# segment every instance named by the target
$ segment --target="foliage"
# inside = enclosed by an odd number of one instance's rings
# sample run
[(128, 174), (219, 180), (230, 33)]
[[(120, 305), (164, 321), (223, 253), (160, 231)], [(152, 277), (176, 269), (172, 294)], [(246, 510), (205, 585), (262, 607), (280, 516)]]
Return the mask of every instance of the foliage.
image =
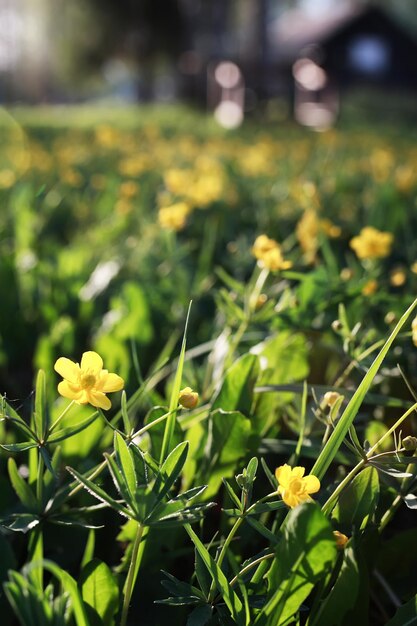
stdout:
[[(0, 563), (2, 624), (104, 626), (171, 622), (186, 625), (332, 626), (353, 624), (413, 623), (417, 621), (414, 543), (416, 499), (415, 377), (416, 251), (413, 236), (416, 182), (412, 161), (415, 150), (411, 136), (335, 131), (315, 136), (291, 128), (268, 137), (248, 128), (228, 136), (207, 127), (185, 132), (150, 115), (147, 122), (97, 124), (94, 128), (4, 127), (0, 192), (6, 211), (0, 213), (0, 275), (3, 298), (0, 310), (0, 464), (2, 468), (0, 507)], [(186, 206), (185, 221), (158, 219), (159, 208), (171, 211)], [(374, 226), (357, 255), (350, 242), (367, 226)], [(95, 402), (97, 389), (115, 392), (111, 401)], [(67, 381), (57, 388), (56, 363)], [(279, 264), (267, 262), (271, 250), (281, 255)], [(35, 370), (34, 394), (29, 395)]]

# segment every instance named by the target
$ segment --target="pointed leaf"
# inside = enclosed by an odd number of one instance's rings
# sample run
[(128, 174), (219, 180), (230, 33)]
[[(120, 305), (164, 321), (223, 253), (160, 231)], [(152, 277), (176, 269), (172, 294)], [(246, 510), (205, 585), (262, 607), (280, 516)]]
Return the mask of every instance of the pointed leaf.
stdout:
[(185, 525), (184, 527), (194, 544), (201, 557), (204, 564), (211, 576), (216, 588), (222, 597), (230, 612), (232, 618), (238, 626), (244, 626), (245, 622), (244, 611), (242, 603), (240, 599), (230, 586), (228, 581), (222, 570), (217, 564), (198, 537), (189, 525)]
[(371, 366), (346, 407), (335, 428), (313, 467), (311, 473), (322, 479), (325, 473), (329, 467), (343, 442), (376, 375), (385, 357), (399, 332), (411, 313), (417, 305), (417, 298), (411, 305), (402, 316), (382, 348), (374, 360)]
[(79, 433), (92, 424), (98, 417), (99, 413), (97, 411), (73, 426), (62, 428), (57, 431), (53, 432), (53, 434), (48, 437), (48, 443), (56, 443), (64, 440), (74, 435)]
[(71, 473), (73, 477), (77, 480), (86, 488), (89, 493), (102, 502), (107, 504), (122, 515), (128, 518), (132, 518), (131, 512), (116, 501), (112, 498), (103, 490), (90, 480), (85, 477), (72, 468), (68, 467), (66, 469)]
[(103, 562), (98, 559), (93, 559), (82, 570), (79, 584), (84, 602), (93, 609), (101, 618), (103, 626), (110, 626), (113, 622), (113, 617), (116, 613), (118, 609), (119, 597), (119, 589), (116, 581), (109, 567)]
[(35, 495), (28, 484), (18, 472), (17, 466), (13, 458), (8, 458), (8, 471), (11, 483), (18, 497), (24, 506), (31, 512), (36, 512), (40, 509)]
[(115, 433), (114, 438), (114, 448), (116, 452), (116, 458), (125, 480), (126, 485), (133, 498), (137, 487), (137, 480), (135, 470), (135, 465), (130, 451), (123, 437), (119, 433)]
[(36, 383), (35, 402), (35, 407), (34, 418), (35, 430), (38, 438), (42, 443), (46, 435), (47, 427), (46, 397), (46, 382), (44, 370), (39, 370)]
[(163, 498), (169, 491), (180, 475), (186, 460), (189, 446), (188, 441), (181, 443), (171, 452), (162, 465), (154, 485), (153, 491), (159, 500)]

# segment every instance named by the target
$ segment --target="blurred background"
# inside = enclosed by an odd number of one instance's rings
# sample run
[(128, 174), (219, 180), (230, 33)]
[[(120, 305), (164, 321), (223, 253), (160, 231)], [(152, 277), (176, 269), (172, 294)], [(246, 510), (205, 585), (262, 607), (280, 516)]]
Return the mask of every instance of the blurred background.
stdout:
[[(17, 103), (86, 103), (187, 102), (214, 112), (220, 124), (231, 127), (239, 125), (245, 117), (261, 110), (278, 119), (293, 118), (306, 125), (321, 127), (334, 123), (345, 100), (360, 102), (362, 106), (393, 108), (414, 116), (417, 90), (417, 12), (415, 0), (232, 0), (41, 0), (0, 0), (0, 101), (5, 105)], [(380, 92), (386, 96), (381, 104)]]

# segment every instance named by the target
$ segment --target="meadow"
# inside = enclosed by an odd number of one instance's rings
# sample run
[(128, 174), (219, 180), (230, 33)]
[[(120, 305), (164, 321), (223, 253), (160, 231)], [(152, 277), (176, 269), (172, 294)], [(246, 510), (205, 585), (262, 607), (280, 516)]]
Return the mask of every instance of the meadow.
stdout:
[(0, 564), (2, 625), (155, 626), (169, 620), (175, 625), (340, 626), (417, 623), (416, 542), (417, 273), (417, 132), (405, 125), (348, 124), (317, 134), (290, 124), (249, 122), (237, 131), (223, 131), (204, 115), (181, 108), (108, 110), (61, 108), (3, 110), (0, 116), (0, 446)]

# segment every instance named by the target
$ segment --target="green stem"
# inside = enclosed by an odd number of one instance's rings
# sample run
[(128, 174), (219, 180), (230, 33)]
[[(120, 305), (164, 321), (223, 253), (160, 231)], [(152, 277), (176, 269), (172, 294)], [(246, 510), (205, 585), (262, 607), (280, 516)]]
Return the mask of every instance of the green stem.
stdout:
[(136, 534), (133, 546), (132, 555), (124, 590), (124, 599), (120, 626), (126, 626), (127, 620), (127, 616), (137, 572), (137, 567), (136, 567), (139, 549), (144, 529), (142, 524), (138, 523)]
[(72, 400), (58, 417), (49, 428), (47, 433), (46, 440), (63, 418), (75, 404), (75, 400)]
[[(226, 554), (226, 553), (234, 536), (241, 525), (245, 517), (239, 517), (235, 522), (231, 530), (222, 547), (221, 551), (217, 560), (217, 564), (220, 569)], [(214, 597), (215, 589), (215, 583), (213, 579), (210, 589), (209, 594), (209, 602), (213, 601)]]

